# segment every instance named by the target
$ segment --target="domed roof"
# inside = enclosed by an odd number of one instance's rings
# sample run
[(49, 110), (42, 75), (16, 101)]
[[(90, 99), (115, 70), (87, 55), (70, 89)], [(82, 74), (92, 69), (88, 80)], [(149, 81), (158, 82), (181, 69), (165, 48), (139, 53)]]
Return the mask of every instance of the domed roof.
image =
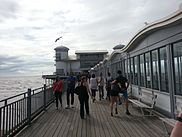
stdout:
[(115, 45), (117, 46), (113, 47), (114, 50), (118, 50), (123, 48), (125, 45), (118, 44), (120, 45)]
[(64, 46), (59, 46), (54, 49), (55, 50), (64, 51), (68, 51), (70, 49)]

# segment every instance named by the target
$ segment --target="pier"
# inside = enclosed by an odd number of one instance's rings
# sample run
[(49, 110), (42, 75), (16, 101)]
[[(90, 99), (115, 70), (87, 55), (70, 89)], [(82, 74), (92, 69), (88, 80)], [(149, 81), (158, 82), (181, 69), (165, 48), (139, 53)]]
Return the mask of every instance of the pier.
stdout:
[[(55, 103), (53, 103), (34, 120), (33, 120), (29, 126), (28, 126), (17, 135), (17, 137), (43, 137), (41, 136), (48, 137), (64, 136), (67, 137), (159, 137), (163, 136), (164, 132), (162, 123), (157, 116), (147, 117), (141, 117), (141, 112), (136, 108), (132, 108), (130, 104), (130, 110), (132, 115), (129, 116), (125, 114), (125, 108), (124, 104), (118, 106), (119, 114), (114, 114), (114, 118), (110, 116), (110, 110), (109, 103), (106, 99), (99, 101), (98, 99), (94, 104), (91, 99), (89, 100), (90, 112), (90, 116), (86, 116), (83, 120), (80, 118), (79, 107), (79, 102), (77, 97), (75, 94), (75, 107), (73, 108), (67, 109), (59, 107), (59, 110), (56, 110)], [(63, 106), (67, 105), (66, 104), (66, 97), (67, 96), (63, 95)]]
[[(30, 89), (26, 92), (0, 101), (0, 137), (9, 137), (13, 136), (20, 137), (42, 137), (57, 137), (61, 136), (66, 137), (157, 137), (166, 136), (165, 131), (167, 128), (170, 132), (172, 128), (169, 123), (165, 128), (163, 124), (169, 122), (162, 121), (162, 117), (175, 119), (182, 110), (182, 25), (182, 8), (181, 7), (174, 13), (166, 17), (149, 24), (137, 32), (127, 45), (120, 44), (115, 46), (113, 51), (108, 57), (106, 49), (101, 51), (97, 50), (87, 51), (89, 50), (75, 51), (75, 56), (69, 56), (68, 52), (69, 48), (62, 45), (55, 48), (56, 72), (52, 75), (44, 75), (45, 82), (45, 86), (34, 90)], [(106, 79), (109, 71), (113, 79), (116, 79), (118, 70), (122, 70), (122, 75), (127, 78), (130, 84), (128, 91), (130, 90), (131, 98), (137, 100), (131, 101), (134, 104), (144, 108), (148, 105), (154, 112), (151, 116), (142, 115), (140, 109), (129, 104), (129, 109), (132, 115), (126, 115), (124, 102), (118, 106), (118, 114), (111, 117), (109, 100), (104, 99), (100, 101), (97, 94), (96, 102), (92, 103), (91, 97), (89, 101), (90, 111), (90, 116), (85, 115), (84, 119), (80, 119), (79, 102), (76, 94), (75, 99), (74, 108), (65, 109), (66, 103), (66, 99), (65, 94), (63, 94), (63, 107), (56, 109), (52, 87), (53, 80), (58, 76), (63, 76), (59, 78), (65, 79), (71, 74), (77, 75), (81, 72), (89, 72), (89, 75), (94, 74), (98, 77), (102, 75)], [(65, 81), (63, 92), (65, 93), (67, 88), (66, 79)], [(152, 99), (152, 103), (148, 103), (148, 98)]]

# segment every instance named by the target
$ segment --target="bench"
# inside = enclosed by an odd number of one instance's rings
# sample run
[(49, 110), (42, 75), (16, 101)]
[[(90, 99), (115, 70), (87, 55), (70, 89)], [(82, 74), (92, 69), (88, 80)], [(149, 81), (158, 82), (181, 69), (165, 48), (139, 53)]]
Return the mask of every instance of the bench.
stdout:
[[(164, 134), (168, 135), (166, 136), (170, 135), (171, 131), (168, 130), (167, 125), (171, 125), (169, 126), (174, 127), (176, 122), (178, 121), (172, 118), (161, 118), (163, 117), (159, 118), (162, 122), (164, 129)], [(176, 100), (175, 109), (175, 117), (177, 117), (177, 116), (182, 110), (182, 100)]]
[[(151, 93), (146, 93), (146, 92), (144, 93), (143, 91), (142, 95), (140, 92), (139, 96), (140, 95), (139, 97), (141, 98), (137, 99), (128, 99), (130, 102), (140, 108), (142, 115), (143, 116), (152, 116), (152, 112), (156, 103), (156, 101), (157, 95), (155, 95)], [(149, 110), (149, 115), (146, 115), (144, 112), (144, 110)]]
[(169, 126), (174, 127), (176, 122), (176, 120), (171, 118), (159, 118), (162, 122), (164, 129), (165, 134), (164, 132), (164, 134), (168, 135), (166, 136), (170, 135), (171, 132), (168, 130), (167, 125), (171, 125)]

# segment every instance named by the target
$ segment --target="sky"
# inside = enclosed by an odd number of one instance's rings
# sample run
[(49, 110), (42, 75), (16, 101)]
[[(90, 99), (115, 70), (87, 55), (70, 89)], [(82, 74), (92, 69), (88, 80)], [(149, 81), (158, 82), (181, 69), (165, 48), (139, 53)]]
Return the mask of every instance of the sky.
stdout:
[[(113, 50), (113, 47), (119, 44), (123, 44), (126, 45), (137, 32), (145, 26), (145, 22), (150, 23), (169, 15), (179, 9), (179, 6), (182, 2), (181, 0), (0, 0), (0, 72), (0, 76), (30, 76), (46, 74), (53, 74), (55, 71), (55, 53), (54, 48), (63, 45), (69, 48), (69, 55), (74, 55), (75, 50), (107, 50), (110, 54)], [(55, 43), (55, 39), (61, 36), (64, 37)]]

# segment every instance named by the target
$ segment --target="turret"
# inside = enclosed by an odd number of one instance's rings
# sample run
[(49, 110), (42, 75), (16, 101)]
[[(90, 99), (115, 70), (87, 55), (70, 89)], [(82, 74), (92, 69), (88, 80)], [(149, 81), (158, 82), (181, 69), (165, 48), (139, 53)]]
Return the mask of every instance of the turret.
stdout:
[(70, 49), (64, 46), (60, 46), (58, 47), (57, 47), (53, 50), (55, 50), (55, 54), (56, 68), (56, 74), (59, 75), (65, 75), (67, 73), (68, 67), (67, 63), (68, 59), (68, 50)]
[(67, 60), (68, 58), (68, 50), (70, 49), (64, 46), (60, 46), (58, 47), (57, 47), (53, 50), (55, 50), (55, 54), (56, 62), (58, 61)]

